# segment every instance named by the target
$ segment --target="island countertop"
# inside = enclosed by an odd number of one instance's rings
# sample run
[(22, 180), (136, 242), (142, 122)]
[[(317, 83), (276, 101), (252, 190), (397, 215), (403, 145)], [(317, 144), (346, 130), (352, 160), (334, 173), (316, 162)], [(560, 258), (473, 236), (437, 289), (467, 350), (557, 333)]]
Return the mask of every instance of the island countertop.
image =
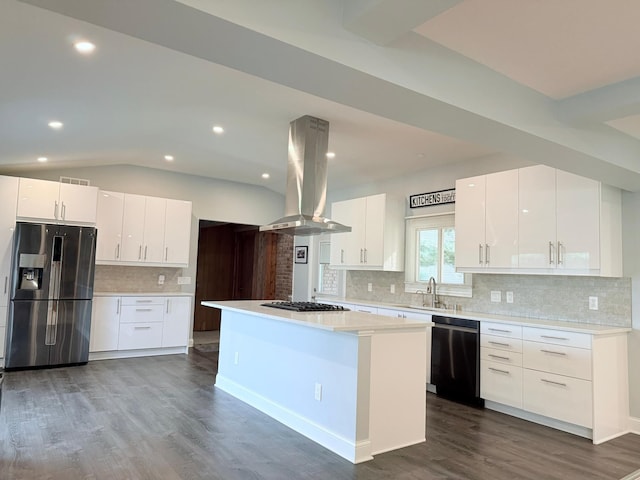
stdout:
[(423, 329), (433, 323), (420, 320), (374, 315), (362, 312), (346, 311), (311, 312), (297, 312), (264, 306), (260, 304), (271, 302), (271, 300), (244, 300), (240, 301), (201, 301), (202, 306), (211, 307), (264, 317), (275, 320), (326, 330), (340, 332), (352, 332), (390, 330)]

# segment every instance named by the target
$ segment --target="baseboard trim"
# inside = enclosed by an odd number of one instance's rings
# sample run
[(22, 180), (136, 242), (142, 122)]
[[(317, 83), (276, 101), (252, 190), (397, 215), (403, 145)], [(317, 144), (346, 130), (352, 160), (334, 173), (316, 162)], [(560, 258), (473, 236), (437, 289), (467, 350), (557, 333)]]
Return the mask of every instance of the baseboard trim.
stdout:
[(179, 354), (188, 354), (188, 347), (171, 347), (169, 348), (157, 348), (134, 350), (119, 350), (113, 351), (91, 352), (89, 354), (89, 361), (113, 359), (131, 358), (153, 356)]
[(367, 440), (355, 442), (340, 436), (316, 423), (230, 380), (219, 373), (216, 378), (215, 387), (246, 403), (273, 418), (288, 427), (312, 440), (331, 451), (355, 464), (367, 461), (372, 459), (371, 442)]
[(629, 420), (629, 429), (630, 433), (633, 433), (637, 435), (640, 435), (640, 418), (634, 417), (630, 417)]

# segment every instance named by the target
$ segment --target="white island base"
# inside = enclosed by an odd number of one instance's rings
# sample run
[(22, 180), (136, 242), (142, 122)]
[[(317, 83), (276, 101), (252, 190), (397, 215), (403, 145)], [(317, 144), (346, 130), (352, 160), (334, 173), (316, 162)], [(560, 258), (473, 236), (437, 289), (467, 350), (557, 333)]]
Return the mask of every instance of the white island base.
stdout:
[(426, 330), (430, 325), (423, 322), (351, 312), (297, 313), (262, 307), (258, 301), (203, 302), (204, 305), (222, 309), (219, 363), (215, 386), (252, 406), (354, 463), (370, 460), (373, 455), (425, 441), (426, 415)]

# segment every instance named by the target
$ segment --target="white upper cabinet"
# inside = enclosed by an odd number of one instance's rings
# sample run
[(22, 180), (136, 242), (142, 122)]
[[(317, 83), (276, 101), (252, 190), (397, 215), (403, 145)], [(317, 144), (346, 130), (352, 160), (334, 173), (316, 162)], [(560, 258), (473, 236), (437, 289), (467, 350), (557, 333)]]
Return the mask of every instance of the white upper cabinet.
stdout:
[(189, 201), (166, 199), (166, 206), (164, 244), (164, 262), (171, 264), (189, 264), (189, 248), (191, 228), (191, 223), (192, 203)]
[(99, 192), (97, 211), (97, 222), (98, 234), (96, 252), (96, 262), (120, 260), (122, 251), (122, 226), (124, 206), (124, 193), (104, 191)]
[[(0, 307), (7, 307), (9, 298), (9, 283), (11, 271), (11, 258), (13, 239), (13, 233), (15, 228), (16, 218), (16, 209), (18, 189), (18, 177), (10, 177), (0, 176), (0, 205), (3, 205), (0, 209)], [(6, 310), (0, 309), (0, 325), (3, 325), (4, 315), (6, 315)], [(0, 342), (3, 342), (4, 338), (0, 338)]]
[(459, 180), (456, 183), (456, 267), (462, 270), (473, 270), (511, 268), (518, 267), (518, 170), (513, 170)]
[(330, 260), (332, 266), (350, 269), (400, 271), (404, 270), (404, 205), (403, 201), (384, 194), (370, 196), (332, 203), (331, 216), (333, 220), (351, 227), (351, 233), (332, 234)]
[(92, 225), (96, 223), (97, 199), (98, 187), (68, 184), (43, 180), (26, 178), (19, 178), (19, 185), (17, 209), (16, 215), (20, 220)]
[(121, 263), (141, 265), (163, 265), (188, 266), (191, 228), (191, 202), (115, 192), (101, 191), (98, 207), (98, 233), (96, 261), (100, 264), (117, 264)]

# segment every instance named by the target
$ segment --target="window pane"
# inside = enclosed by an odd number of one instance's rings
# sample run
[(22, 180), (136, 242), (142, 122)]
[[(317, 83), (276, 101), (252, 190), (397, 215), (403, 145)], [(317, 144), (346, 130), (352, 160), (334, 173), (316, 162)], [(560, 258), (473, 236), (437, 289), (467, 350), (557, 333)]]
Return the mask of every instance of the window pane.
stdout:
[(455, 272), (455, 229), (452, 227), (444, 227), (442, 230), (443, 256), (442, 277), (441, 282), (447, 284), (464, 284), (464, 274)]
[(425, 229), (423, 230), (418, 230), (418, 249), (419, 253), (418, 258), (417, 281), (422, 282), (427, 282), (431, 276), (438, 279), (439, 254), (438, 235), (438, 229)]

